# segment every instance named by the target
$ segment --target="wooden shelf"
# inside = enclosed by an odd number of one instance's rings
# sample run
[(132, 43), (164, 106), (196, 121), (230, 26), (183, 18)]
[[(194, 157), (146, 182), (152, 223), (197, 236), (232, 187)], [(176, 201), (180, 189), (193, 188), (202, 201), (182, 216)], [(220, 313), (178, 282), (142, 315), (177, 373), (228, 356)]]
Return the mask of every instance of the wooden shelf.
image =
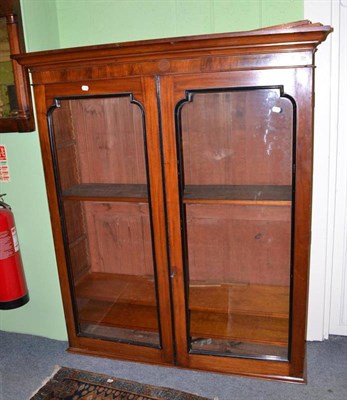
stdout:
[[(206, 311), (220, 313), (230, 313), (244, 315), (244, 314), (256, 316), (270, 316), (274, 318), (288, 318), (289, 311), (288, 309), (289, 287), (279, 286), (255, 285), (224, 283), (209, 283), (205, 281), (193, 281), (190, 286), (189, 294), (190, 298), (190, 309), (196, 311)], [(76, 288), (76, 296), (79, 298), (91, 299), (99, 301), (151, 305), (155, 305), (155, 292), (154, 281), (151, 277), (146, 277), (105, 273), (91, 273), (81, 279)]]
[(183, 202), (188, 204), (191, 203), (209, 203), (242, 204), (287, 205), (291, 205), (292, 195), (292, 187), (289, 185), (186, 185), (184, 192), (184, 197)]
[[(221, 340), (228, 340), (284, 346), (288, 345), (288, 320), (289, 314), (288, 307), (289, 289), (285, 287), (277, 287), (257, 285), (223, 284), (214, 283), (209, 285), (204, 282), (197, 282), (192, 284), (189, 291), (191, 328), (191, 336), (198, 338), (209, 338)], [(154, 281), (147, 277), (101, 273), (93, 273), (84, 277), (76, 287), (76, 294), (79, 304), (79, 318), (83, 323), (151, 332), (158, 331), (158, 324), (154, 285)]]
[(285, 345), (257, 343), (252, 343), (243, 341), (231, 340), (226, 340), (209, 338), (193, 337), (191, 343), (192, 352), (199, 354), (233, 355), (239, 357), (265, 358), (263, 357), (279, 360), (288, 360), (288, 351), (287, 342)]
[(191, 319), (190, 324), (191, 336), (196, 337), (210, 338), (222, 340), (229, 340), (256, 343), (264, 343), (282, 346), (288, 344), (288, 320), (284, 318), (263, 317), (250, 315), (238, 315), (231, 312), (229, 314), (225, 313), (220, 313), (201, 311), (191, 311), (190, 316)]
[(117, 337), (117, 341), (128, 343), (133, 343), (140, 344), (153, 347), (160, 347), (160, 339), (158, 331), (154, 331), (134, 329), (103, 325), (94, 324), (89, 322), (82, 322), (80, 325), (81, 331), (84, 335), (94, 337), (108, 339), (113, 340)]
[(79, 315), (80, 319), (83, 323), (88, 322), (108, 326), (114, 326), (133, 330), (158, 331), (158, 323), (156, 309), (154, 306), (147, 306), (138, 304), (102, 302), (96, 301), (90, 301), (82, 307)]
[[(286, 346), (288, 342), (288, 322), (287, 318), (258, 317), (247, 315), (239, 315), (191, 310), (190, 314), (191, 324), (191, 336), (197, 337), (217, 339), (222, 341), (226, 340), (239, 341), (250, 343), (263, 343), (281, 346)], [(84, 324), (88, 323), (139, 331), (154, 332), (158, 332), (158, 325), (157, 312), (154, 306), (145, 306), (140, 304), (109, 302), (90, 301), (80, 309), (79, 316), (80, 321)]]
[(156, 301), (155, 294), (154, 280), (150, 277), (96, 272), (88, 274), (81, 279), (76, 287), (76, 298), (88, 299), (97, 301), (138, 304), (143, 305), (154, 306)]
[(86, 184), (79, 184), (71, 187), (63, 191), (63, 196), (64, 200), (86, 200), (109, 201), (139, 202), (148, 202), (148, 198), (147, 185), (143, 184), (113, 184), (90, 183)]
[[(292, 186), (260, 185), (193, 185), (185, 186), (183, 202), (187, 204), (194, 203), (240, 204), (291, 205), (292, 193)], [(90, 183), (75, 185), (63, 191), (63, 196), (65, 200), (81, 200), (86, 199), (90, 200), (121, 201), (139, 201), (148, 202), (148, 196), (147, 185), (143, 184), (113, 184)]]
[(288, 319), (289, 311), (288, 307), (289, 299), (289, 287), (279, 286), (236, 284), (215, 284), (200, 282), (192, 282), (189, 292), (190, 300), (190, 309), (204, 312), (229, 313), (241, 315), (257, 316)]

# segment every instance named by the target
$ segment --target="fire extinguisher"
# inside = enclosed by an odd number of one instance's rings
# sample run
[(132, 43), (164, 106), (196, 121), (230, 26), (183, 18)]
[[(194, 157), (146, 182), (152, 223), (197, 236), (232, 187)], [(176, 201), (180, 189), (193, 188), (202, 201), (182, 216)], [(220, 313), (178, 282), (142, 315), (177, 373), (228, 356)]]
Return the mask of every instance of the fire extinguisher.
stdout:
[(14, 219), (11, 207), (2, 200), (2, 195), (0, 195), (0, 309), (5, 310), (17, 308), (25, 304), (29, 301), (29, 297), (21, 257)]

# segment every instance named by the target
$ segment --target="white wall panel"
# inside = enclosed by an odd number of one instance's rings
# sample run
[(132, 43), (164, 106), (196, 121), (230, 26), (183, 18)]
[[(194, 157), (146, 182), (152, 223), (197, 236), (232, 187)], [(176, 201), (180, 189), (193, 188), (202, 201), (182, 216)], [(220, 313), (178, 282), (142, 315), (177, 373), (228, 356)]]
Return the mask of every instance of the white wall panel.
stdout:
[(346, 326), (347, 300), (346, 272), (347, 268), (347, 238), (346, 234), (347, 218), (347, 150), (346, 119), (347, 109), (343, 93), (346, 93), (346, 16), (346, 0), (305, 0), (304, 5), (305, 18), (328, 25), (332, 25), (334, 29), (328, 40), (319, 46), (316, 56), (315, 117), (314, 170), (311, 261), (309, 309), (309, 316), (307, 336), (308, 340), (323, 340), (330, 334), (347, 334)]
[(336, 118), (337, 140), (336, 163), (336, 190), (335, 213), (334, 240), (331, 288), (330, 318), (329, 329), (329, 334), (347, 335), (347, 103), (346, 99), (347, 87), (347, 0), (340, 0), (337, 7), (333, 7), (333, 20), (338, 28), (336, 32), (336, 37), (333, 46), (334, 51), (333, 56), (333, 62), (337, 64), (337, 77), (338, 85), (336, 94), (337, 98), (336, 107)]

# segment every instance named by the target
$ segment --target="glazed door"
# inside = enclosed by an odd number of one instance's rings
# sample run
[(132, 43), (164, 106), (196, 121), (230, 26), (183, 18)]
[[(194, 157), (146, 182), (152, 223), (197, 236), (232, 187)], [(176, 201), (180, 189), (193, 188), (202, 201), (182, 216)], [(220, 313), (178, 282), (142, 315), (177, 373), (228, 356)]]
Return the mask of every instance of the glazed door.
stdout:
[(159, 144), (158, 118), (155, 83), (152, 79), (124, 79), (107, 82), (107, 86), (101, 82), (76, 83), (67, 85), (52, 85), (46, 94), (47, 104), (51, 105), (48, 116), (53, 166), (63, 235), (60, 239), (63, 245), (66, 264), (64, 275), (69, 283), (67, 288), (63, 282), (65, 303), (72, 306), (73, 312), (68, 311), (69, 333), (74, 347), (82, 347), (120, 357), (157, 362), (172, 362), (172, 334), (166, 251), (163, 196)]
[(297, 108), (294, 84), (293, 71), (263, 71), (256, 73), (248, 72), (167, 77), (161, 79), (161, 109), (172, 118), (163, 119), (163, 135), (169, 231), (171, 274), (175, 320), (177, 358), (179, 365), (245, 373), (251, 364), (255, 375), (270, 374), (274, 364), (281, 375), (290, 375), (300, 362), (295, 361), (296, 355), (291, 342), (294, 326), (299, 326), (300, 312), (293, 310), (292, 297), (295, 280), (300, 281), (299, 259), (295, 252), (295, 240), (301, 236), (304, 241), (303, 230), (296, 229), (295, 212), (295, 157)]

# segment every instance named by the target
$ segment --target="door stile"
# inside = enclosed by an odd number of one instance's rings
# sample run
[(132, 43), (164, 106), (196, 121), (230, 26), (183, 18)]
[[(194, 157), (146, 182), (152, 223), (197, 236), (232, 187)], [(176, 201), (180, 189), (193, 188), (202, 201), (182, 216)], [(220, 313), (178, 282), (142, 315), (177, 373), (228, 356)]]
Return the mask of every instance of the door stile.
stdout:
[(147, 149), (148, 159), (148, 170), (150, 185), (150, 192), (152, 208), (152, 221), (154, 240), (154, 249), (156, 261), (156, 271), (159, 306), (159, 315), (161, 335), (162, 355), (164, 363), (174, 363), (174, 357), (173, 326), (173, 321), (170, 298), (169, 268), (168, 261), (167, 246), (166, 223), (161, 156), (160, 137), (160, 118), (158, 113), (157, 91), (156, 83), (153, 77), (142, 77), (143, 95), (143, 104), (146, 111)]
[(62, 295), (62, 299), (69, 343), (73, 346), (77, 344), (78, 340), (75, 331), (75, 325), (71, 295), (69, 288), (69, 284), (62, 233), (62, 229), (57, 198), (53, 166), (47, 121), (47, 110), (52, 103), (47, 98), (46, 87), (43, 85), (34, 85), (35, 98), (39, 100), (36, 106), (36, 110), (39, 133), (40, 144), (47, 190), (47, 194), (52, 230), (54, 241), (55, 253), (57, 261), (57, 266), (59, 274), (59, 278)]
[(298, 82), (302, 82), (303, 85), (293, 84), (292, 92), (297, 105), (297, 133), (295, 150), (296, 154), (296, 162), (295, 203), (297, 206), (295, 210), (294, 232), (293, 271), (292, 308), (291, 348), (290, 371), (291, 375), (305, 377), (306, 373), (305, 357), (306, 353), (306, 338), (308, 289), (310, 257), (309, 253), (311, 236), (312, 179), (313, 145), (313, 119), (312, 106), (313, 100), (312, 96), (307, 94), (307, 87), (310, 87), (310, 93), (313, 93), (313, 77), (314, 71), (312, 67), (308, 67), (297, 70), (296, 78)]
[(168, 227), (168, 231), (170, 270), (170, 279), (172, 294), (175, 340), (176, 364), (182, 366), (188, 366), (189, 358), (188, 353), (187, 318), (185, 275), (182, 250), (181, 233), (180, 196), (179, 190), (177, 156), (176, 130), (175, 123), (175, 108), (176, 104), (182, 97), (173, 96), (174, 90), (174, 83), (172, 78), (168, 76), (160, 77), (160, 103), (161, 113), (166, 116), (162, 120), (162, 138), (165, 179), (165, 187)]

